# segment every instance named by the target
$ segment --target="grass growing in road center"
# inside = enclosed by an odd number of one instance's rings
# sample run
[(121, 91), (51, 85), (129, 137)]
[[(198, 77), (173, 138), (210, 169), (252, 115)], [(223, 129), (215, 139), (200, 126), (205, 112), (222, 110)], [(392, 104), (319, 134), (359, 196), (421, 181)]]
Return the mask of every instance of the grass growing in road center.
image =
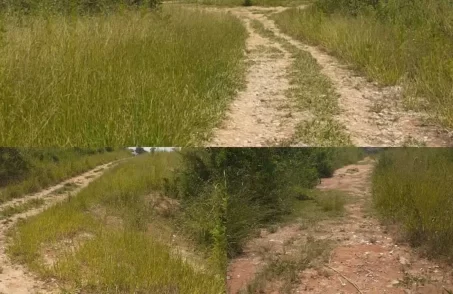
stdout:
[(361, 0), (353, 1), (317, 0), (314, 5), (304, 10), (298, 9), (290, 9), (273, 16), (281, 30), (293, 37), (322, 47), (337, 56), (382, 85), (402, 85), (405, 89), (405, 101), (408, 107), (431, 112), (432, 116), (449, 127), (453, 126), (453, 45), (452, 41), (453, 31), (453, 8), (450, 0), (415, 0), (369, 1)]
[(40, 16), (26, 16), (0, 15), (0, 146), (139, 146), (181, 146), (192, 145), (204, 140), (209, 131), (220, 119), (226, 106), (237, 90), (243, 83), (243, 67), (242, 62), (246, 33), (240, 21), (231, 15), (185, 9), (178, 7), (163, 7), (161, 12), (152, 12), (141, 10), (124, 10), (109, 14), (89, 16), (71, 16), (55, 14)]

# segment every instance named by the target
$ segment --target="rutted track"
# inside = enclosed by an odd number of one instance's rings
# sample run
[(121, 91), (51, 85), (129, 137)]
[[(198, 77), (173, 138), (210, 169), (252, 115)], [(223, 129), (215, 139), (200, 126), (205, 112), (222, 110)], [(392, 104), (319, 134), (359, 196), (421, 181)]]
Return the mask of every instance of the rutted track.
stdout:
[(292, 59), (291, 54), (280, 44), (275, 42), (268, 37), (261, 35), (252, 28), (251, 21), (254, 17), (248, 10), (240, 9), (230, 9), (231, 12), (243, 21), (249, 34), (246, 47), (247, 55), (247, 63), (250, 64), (246, 78), (247, 85), (245, 90), (241, 91), (236, 99), (231, 105), (226, 118), (221, 127), (215, 130), (213, 138), (207, 145), (212, 146), (239, 147), (271, 146), (276, 145), (293, 137), (296, 124), (304, 117), (302, 113), (295, 111), (291, 101), (285, 96), (290, 87), (287, 74), (290, 69)]
[[(45, 201), (44, 205), (38, 208), (31, 209), (22, 213), (16, 214), (7, 219), (2, 221), (0, 228), (0, 293), (28, 294), (33, 293), (47, 294), (52, 293), (59, 293), (57, 286), (51, 281), (43, 281), (39, 279), (33, 274), (29, 272), (24, 266), (12, 263), (5, 252), (8, 240), (6, 235), (7, 231), (15, 225), (20, 219), (24, 219), (38, 214), (50, 207), (65, 200), (70, 194), (74, 195), (98, 178), (108, 169), (115, 165), (122, 160), (118, 160), (107, 164), (101, 165), (87, 172), (62, 182), (58, 184), (34, 194), (28, 195), (22, 198), (10, 201), (1, 205), (0, 210), (8, 206), (24, 203), (33, 199), (41, 199)], [(68, 193), (58, 193), (59, 189), (63, 188), (67, 184), (74, 184), (77, 186)]]
[[(310, 113), (297, 111), (286, 94), (289, 87), (288, 76), (293, 57), (280, 43), (260, 35), (251, 28), (250, 22), (254, 20), (260, 22), (278, 37), (284, 39), (299, 50), (308, 51), (321, 67), (321, 73), (330, 79), (339, 97), (340, 113), (333, 118), (344, 126), (353, 144), (357, 146), (401, 146), (405, 145), (452, 146), (452, 139), (448, 131), (438, 126), (427, 124), (427, 114), (403, 110), (401, 99), (401, 89), (397, 87), (381, 88), (354, 73), (336, 59), (316, 47), (307, 45), (282, 33), (268, 14), (281, 12), (284, 8), (234, 7), (214, 10), (231, 12), (243, 20), (250, 35), (247, 42), (247, 59), (251, 64), (247, 73), (247, 86), (232, 103), (225, 119), (221, 126), (214, 130), (214, 136), (207, 146), (274, 146), (293, 139), (296, 126), (305, 119), (314, 116)], [(273, 47), (283, 51), (281, 55), (272, 55), (255, 50), (259, 46)], [(302, 141), (299, 145), (305, 145)]]

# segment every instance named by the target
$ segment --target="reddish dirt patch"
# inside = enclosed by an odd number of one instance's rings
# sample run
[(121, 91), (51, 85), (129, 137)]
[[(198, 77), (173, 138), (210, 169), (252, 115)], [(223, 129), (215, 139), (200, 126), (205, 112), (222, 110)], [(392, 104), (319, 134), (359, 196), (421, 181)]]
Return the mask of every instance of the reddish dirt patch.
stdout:
[[(444, 289), (453, 289), (453, 270), (450, 266), (423, 258), (410, 246), (396, 242), (394, 234), (387, 234), (387, 228), (382, 226), (378, 220), (370, 216), (366, 209), (371, 201), (370, 178), (374, 163), (372, 159), (365, 159), (357, 164), (344, 167), (336, 171), (331, 179), (323, 179), (317, 189), (324, 190), (338, 190), (347, 193), (350, 199), (345, 207), (346, 211), (345, 216), (340, 219), (330, 219), (319, 222), (315, 225), (302, 230), (300, 224), (296, 223), (280, 228), (274, 234), (262, 233), (260, 237), (251, 240), (247, 245), (244, 254), (231, 262), (228, 273), (229, 277), (228, 283), (229, 293), (236, 293), (248, 283), (252, 282), (257, 272), (266, 265), (261, 253), (264, 249), (267, 255), (286, 255), (298, 250), (307, 243), (307, 235), (317, 240), (330, 240), (334, 245), (328, 262), (311, 266), (298, 274), (299, 280), (291, 293), (331, 294), (345, 293), (381, 293), (424, 294), (445, 293)], [(266, 293), (279, 293), (280, 281), (268, 281)]]

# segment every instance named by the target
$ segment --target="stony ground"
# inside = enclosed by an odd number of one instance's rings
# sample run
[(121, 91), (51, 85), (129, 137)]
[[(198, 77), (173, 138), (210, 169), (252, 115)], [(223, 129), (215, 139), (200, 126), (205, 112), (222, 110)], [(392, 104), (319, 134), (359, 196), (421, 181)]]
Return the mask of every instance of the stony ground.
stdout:
[[(262, 257), (288, 256), (289, 259), (307, 245), (307, 242), (330, 243), (328, 258), (295, 273), (296, 281), (292, 286), (291, 293), (335, 294), (340, 293), (400, 293), (404, 294), (415, 293), (429, 294), (444, 293), (444, 289), (453, 289), (453, 269), (447, 265), (424, 258), (406, 244), (397, 241), (396, 234), (389, 232), (370, 212), (370, 177), (374, 161), (367, 159), (357, 164), (347, 166), (336, 171), (332, 178), (324, 179), (317, 189), (343, 191), (350, 197), (343, 217), (324, 220), (311, 226), (301, 226), (300, 220), (280, 228), (275, 232), (263, 231), (260, 237), (250, 240), (246, 247), (243, 255), (231, 261), (228, 272), (228, 281), (229, 293), (237, 293), (251, 283), (258, 273), (266, 267), (266, 261), (272, 259)], [(279, 279), (265, 282), (265, 293), (284, 293)], [(266, 252), (263, 256), (263, 247)]]

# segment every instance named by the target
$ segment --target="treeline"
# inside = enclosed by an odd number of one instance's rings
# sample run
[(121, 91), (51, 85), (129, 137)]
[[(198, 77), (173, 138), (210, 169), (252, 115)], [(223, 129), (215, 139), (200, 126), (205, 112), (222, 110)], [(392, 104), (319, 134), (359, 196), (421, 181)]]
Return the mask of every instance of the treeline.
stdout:
[(25, 194), (35, 192), (43, 188), (61, 181), (69, 177), (74, 176), (98, 165), (123, 157), (130, 156), (130, 152), (123, 150), (117, 150), (110, 147), (95, 149), (73, 148), (60, 149), (58, 148), (36, 149), (32, 148), (14, 148), (0, 147), (0, 203), (10, 199), (20, 197)]
[(165, 190), (167, 194), (180, 199), (184, 215), (180, 225), (187, 228), (200, 243), (214, 248), (220, 254), (227, 251), (227, 256), (231, 257), (241, 252), (242, 246), (249, 235), (260, 226), (279, 220), (284, 214), (290, 212), (292, 202), (302, 193), (305, 188), (313, 188), (319, 181), (319, 177), (330, 177), (336, 167), (358, 161), (364, 154), (361, 149), (351, 148), (337, 149), (305, 148), (209, 148), (207, 149), (186, 149), (182, 151), (182, 166), (175, 174), (171, 182), (167, 181), (165, 185)]
[(79, 14), (104, 12), (122, 7), (143, 7), (156, 8), (161, 2), (161, 0), (0, 0), (0, 12), (9, 12), (32, 13), (40, 12), (72, 14), (74, 13)]
[(453, 260), (453, 197), (451, 192), (453, 188), (453, 149), (422, 148), (418, 149), (390, 149), (383, 152), (379, 158), (373, 177), (373, 192), (374, 202), (384, 219), (400, 225), (403, 234), (412, 245), (424, 247), (430, 255), (443, 255)]

